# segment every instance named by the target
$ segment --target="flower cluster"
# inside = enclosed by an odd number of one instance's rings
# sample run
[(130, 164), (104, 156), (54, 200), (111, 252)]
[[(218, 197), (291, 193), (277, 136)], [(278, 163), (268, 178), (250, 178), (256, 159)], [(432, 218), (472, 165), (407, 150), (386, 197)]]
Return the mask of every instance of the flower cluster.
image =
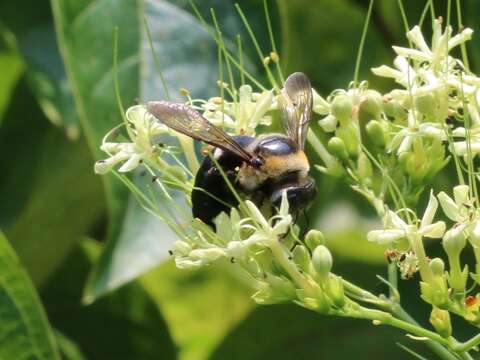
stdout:
[[(214, 97), (200, 105), (203, 110), (203, 116), (215, 125), (223, 128), (233, 134), (237, 134), (254, 135), (258, 125), (263, 125), (267, 126), (271, 124), (271, 116), (266, 114), (271, 110), (276, 109), (276, 102), (272, 91), (265, 90), (261, 93), (253, 92), (252, 87), (247, 84), (239, 87), (238, 93), (238, 101), (228, 101), (224, 98), (220, 97)], [(226, 84), (221, 85), (228, 88)], [(233, 96), (235, 100), (237, 97)]]
[[(384, 65), (372, 69), (374, 74), (393, 79), (399, 87), (384, 94), (370, 88), (367, 82), (354, 83), (347, 89), (336, 89), (326, 99), (313, 90), (313, 111), (323, 134), (310, 133), (308, 139), (323, 163), (311, 166), (333, 176), (343, 177), (352, 188), (370, 202), (382, 221), (381, 228), (368, 232), (368, 240), (386, 248), (386, 255), (391, 264), (390, 298), (373, 295), (332, 273), (332, 256), (320, 231), (312, 229), (302, 238), (289, 210), (289, 205), (284, 193), (279, 211), (268, 217), (251, 200), (241, 200), (239, 206), (217, 216), (214, 229), (191, 217), (186, 223), (175, 227), (171, 221), (180, 238), (173, 244), (171, 252), (179, 268), (194, 268), (226, 260), (241, 268), (249, 277), (256, 292), (252, 297), (260, 304), (290, 301), (320, 313), (371, 319), (376, 324), (390, 324), (439, 342), (454, 352), (458, 343), (450, 342), (452, 332), (450, 313), (458, 314), (475, 325), (480, 325), (480, 293), (472, 295), (468, 289), (469, 279), (480, 286), (480, 211), (473, 159), (480, 151), (480, 78), (471, 73), (464, 62), (450, 55), (451, 50), (471, 39), (472, 29), (466, 28), (454, 36), (451, 26), (443, 27), (441, 18), (434, 20), (431, 46), (427, 43), (418, 26), (406, 33), (411, 47), (392, 47), (396, 55), (392, 67)], [(119, 166), (118, 173), (130, 172), (142, 164), (153, 169), (151, 174), (173, 174), (172, 165), (161, 156), (169, 153), (174, 159), (175, 146), (167, 147), (158, 138), (168, 134), (176, 136), (190, 167), (178, 163), (182, 180), (175, 183), (177, 187), (187, 186), (184, 194), (188, 203), (197, 160), (193, 145), (186, 146), (185, 138), (169, 130), (150, 115), (142, 105), (129, 108), (126, 114), (126, 130), (129, 140), (125, 142), (104, 141), (101, 148), (109, 157), (95, 163), (95, 172), (103, 174)], [(250, 85), (242, 85), (237, 89), (220, 82), (222, 96), (205, 100), (191, 99), (186, 103), (202, 113), (203, 117), (232, 135), (254, 135), (278, 118), (278, 88), (255, 93)], [(396, 280), (397, 270), (403, 279), (412, 279), (418, 272), (420, 279), (420, 297), (432, 306), (430, 321), (436, 333), (400, 321), (395, 312), (399, 307)], [(453, 187), (453, 197), (433, 189), (435, 176), (454, 158), (460, 185)], [(429, 257), (424, 246), (427, 239), (440, 239), (447, 259)], [(474, 272), (470, 273), (460, 256), (467, 244), (471, 245), (476, 262)], [(168, 193), (173, 182), (155, 178), (162, 190)], [(419, 216), (420, 201), (429, 194), (428, 203), (423, 214)], [(437, 219), (439, 206), (443, 211), (444, 219)], [(382, 310), (363, 307), (360, 303), (366, 303)]]

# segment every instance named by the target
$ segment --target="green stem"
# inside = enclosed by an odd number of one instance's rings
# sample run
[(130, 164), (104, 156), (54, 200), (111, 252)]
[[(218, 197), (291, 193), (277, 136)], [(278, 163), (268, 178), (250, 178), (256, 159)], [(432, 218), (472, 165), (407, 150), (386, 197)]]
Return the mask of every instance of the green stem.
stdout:
[(433, 274), (429, 266), (428, 260), (425, 251), (422, 240), (422, 237), (416, 234), (413, 234), (408, 237), (413, 250), (414, 251), (419, 263), (419, 269), (422, 280), (426, 282), (430, 282), (433, 281)]
[(318, 138), (313, 132), (314, 131), (309, 131), (307, 134), (307, 139), (309, 143), (324, 163), (327, 168), (331, 168), (337, 166), (337, 162), (336, 158), (332, 156)]
[(389, 288), (389, 296), (391, 301), (399, 302), (399, 293), (397, 289), (398, 289), (398, 272), (397, 265), (396, 261), (393, 261), (388, 264), (388, 280), (391, 286)]
[(269, 242), (269, 247), (273, 254), (276, 259), (279, 263), (290, 276), (297, 286), (305, 290), (305, 292), (315, 298), (315, 289), (313, 285), (302, 275), (295, 264), (291, 261), (290, 261), (285, 253), (284, 249), (279, 240), (276, 237)]
[(460, 343), (456, 346), (454, 347), (455, 351), (458, 351), (459, 353), (468, 351), (476, 346), (480, 344), (480, 334), (477, 334), (477, 335), (473, 337), (469, 340), (462, 343)]
[[(428, 340), (426, 343), (429, 348), (434, 352), (442, 359), (448, 360), (453, 359), (457, 358), (448, 350), (443, 346), (436, 341)], [(396, 315), (400, 319), (415, 325), (419, 324), (399, 305), (401, 304), (397, 304), (392, 307), (392, 313)]]
[(431, 340), (444, 345), (449, 345), (449, 341), (438, 334), (432, 331), (425, 329), (418, 325), (399, 319), (395, 317), (391, 314), (380, 310), (366, 308), (361, 306), (360, 307), (351, 311), (346, 312), (346, 316), (357, 318), (366, 319), (374, 321), (378, 321), (382, 324), (388, 325), (404, 330), (409, 333), (415, 336), (424, 337)]

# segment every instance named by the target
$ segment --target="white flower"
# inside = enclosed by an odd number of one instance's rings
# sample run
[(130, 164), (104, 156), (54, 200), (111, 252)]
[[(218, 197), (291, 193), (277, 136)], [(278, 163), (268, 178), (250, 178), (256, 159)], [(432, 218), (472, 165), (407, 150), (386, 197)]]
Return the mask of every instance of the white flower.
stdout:
[[(468, 147), (467, 140), (461, 141), (457, 141), (453, 143), (450, 150), (459, 156), (467, 156), (469, 147), (471, 152), (472, 156), (476, 156), (476, 155), (480, 154), (480, 127), (478, 127), (470, 130), (470, 143)], [(467, 138), (467, 133), (465, 128), (461, 127), (454, 130), (452, 135), (455, 137), (462, 137)]]
[(104, 174), (123, 161), (123, 165), (117, 170), (120, 172), (128, 172), (133, 170), (140, 164), (142, 160), (150, 158), (154, 154), (156, 147), (152, 142), (155, 136), (168, 132), (168, 128), (155, 119), (147, 112), (145, 107), (141, 105), (137, 105), (129, 108), (126, 112), (127, 121), (131, 124), (131, 128), (127, 129), (129, 135), (132, 142), (122, 142), (118, 143), (112, 142), (104, 142), (100, 148), (110, 156), (106, 159), (98, 161), (94, 164), (94, 169), (97, 174)]
[(219, 97), (215, 97), (210, 99), (202, 106), (204, 110), (203, 116), (215, 125), (230, 130), (235, 134), (255, 134), (255, 130), (258, 125), (270, 125), (271, 121), (271, 117), (266, 115), (268, 111), (274, 109), (274, 101), (273, 92), (268, 90), (261, 93), (254, 93), (250, 85), (242, 85), (239, 89), (239, 102), (228, 102)]
[(441, 141), (446, 141), (446, 135), (441, 124), (437, 123), (424, 122), (417, 126), (415, 117), (413, 113), (409, 111), (408, 118), (408, 127), (403, 128), (395, 134), (389, 146), (389, 151), (397, 151), (397, 154), (410, 151), (414, 140), (416, 137), (435, 138)]
[(173, 246), (172, 250), (177, 266), (182, 268), (197, 267), (212, 263), (222, 258), (233, 259), (247, 262), (250, 251), (268, 247), (271, 241), (279, 241), (280, 237), (287, 233), (292, 223), (292, 217), (288, 211), (289, 207), (285, 193), (278, 213), (267, 220), (254, 203), (248, 200), (244, 202), (248, 210), (248, 217), (241, 219), (237, 210), (233, 207), (229, 217), (224, 212), (215, 219), (216, 233), (212, 234), (211, 230), (204, 233), (200, 230), (192, 239), (177, 241)]
[[(434, 29), (430, 48), (417, 25), (406, 34), (415, 48), (409, 48), (393, 46), (394, 51), (398, 54), (394, 62), (395, 69), (384, 65), (372, 69), (373, 73), (379, 76), (392, 78), (407, 90), (397, 89), (391, 92), (389, 96), (400, 101), (408, 101), (412, 98), (432, 94), (439, 100), (440, 105), (436, 115), (438, 121), (442, 121), (446, 116), (446, 108), (456, 109), (463, 106), (463, 99), (472, 96), (477, 96), (480, 83), (480, 78), (472, 75), (466, 75), (461, 71), (464, 67), (461, 61), (448, 55), (453, 48), (471, 39), (473, 31), (469, 28), (452, 37), (452, 28), (448, 27), (442, 32), (441, 19), (434, 20)], [(458, 93), (457, 97), (448, 96), (454, 91)], [(476, 109), (472, 109), (479, 119), (480, 115)]]
[(472, 215), (475, 210), (474, 205), (474, 199), (471, 199), (469, 195), (469, 186), (465, 185), (459, 185), (453, 188), (454, 195), (454, 199), (450, 198), (444, 191), (440, 192), (437, 196), (440, 202), (442, 208), (446, 216), (453, 221), (457, 223), (467, 223), (472, 220)]
[(413, 234), (431, 238), (442, 238), (446, 228), (444, 221), (433, 222), (434, 217), (439, 203), (431, 191), (429, 202), (419, 225), (412, 225), (408, 224), (403, 220), (394, 212), (390, 210), (387, 210), (384, 220), (384, 229), (370, 231), (367, 236), (367, 239), (372, 242), (383, 245), (391, 245)]

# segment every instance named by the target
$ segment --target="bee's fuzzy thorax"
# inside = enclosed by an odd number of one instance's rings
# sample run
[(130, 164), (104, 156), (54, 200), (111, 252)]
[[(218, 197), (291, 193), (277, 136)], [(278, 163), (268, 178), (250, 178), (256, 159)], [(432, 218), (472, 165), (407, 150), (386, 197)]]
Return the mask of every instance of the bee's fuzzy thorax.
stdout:
[(300, 150), (291, 154), (281, 155), (271, 155), (264, 159), (265, 163), (261, 168), (256, 169), (251, 166), (244, 163), (239, 172), (238, 180), (241, 186), (247, 190), (253, 190), (257, 188), (268, 179), (274, 179), (286, 173), (298, 172), (300, 177), (306, 176), (310, 168), (308, 160), (304, 152)]

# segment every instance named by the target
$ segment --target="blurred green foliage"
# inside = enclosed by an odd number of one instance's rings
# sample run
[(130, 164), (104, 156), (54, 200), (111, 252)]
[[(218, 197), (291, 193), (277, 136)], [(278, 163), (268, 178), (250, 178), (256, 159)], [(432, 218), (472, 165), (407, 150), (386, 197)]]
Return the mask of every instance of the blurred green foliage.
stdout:
[[(421, 343), (414, 343), (392, 329), (378, 329), (364, 322), (322, 317), (289, 304), (256, 308), (249, 298), (251, 292), (230, 264), (192, 272), (179, 272), (167, 258), (172, 233), (144, 212), (114, 177), (99, 178), (93, 174), (93, 162), (101, 157), (98, 147), (104, 134), (122, 120), (115, 98), (113, 60), (114, 27), (118, 27), (118, 83), (124, 106), (143, 100), (165, 98), (146, 35), (144, 18), (152, 33), (153, 44), (174, 99), (179, 97), (179, 88), (186, 87), (196, 96), (207, 97), (216, 93), (217, 55), (215, 44), (194, 16), (187, 0), (154, 1), (86, 0), (17, 0), (0, 2), (0, 227), (7, 236), (0, 235), (0, 357), (7, 359), (226, 359), (261, 359), (346, 358), (355, 353), (357, 359), (378, 358), (404, 359), (407, 355), (395, 342), (399, 342), (430, 356)], [(325, 96), (335, 88), (346, 87), (352, 78), (360, 35), (368, 2), (364, 0), (269, 1), (275, 32), (287, 71), (306, 71), (318, 91)], [(369, 215), (361, 199), (343, 185), (316, 173), (320, 199), (309, 215), (324, 224), (332, 207), (341, 201), (361, 214), (343, 219), (339, 231), (328, 235), (329, 245), (336, 255), (335, 271), (377, 292), (386, 290), (374, 276), (385, 272), (382, 250), (367, 244), (360, 226)], [(396, 0), (381, 0), (375, 4), (359, 76), (384, 91), (390, 84), (374, 78), (368, 68), (392, 61), (391, 44), (405, 44), (403, 25)], [(256, 75), (262, 69), (231, 1), (196, 1), (203, 16), (210, 20), (210, 7), (214, 8), (230, 47), (239, 32), (243, 37), (247, 64)], [(240, 2), (266, 54), (270, 49), (261, 0), (249, 0)], [(419, 300), (414, 284), (402, 281), (405, 307), (423, 322), (427, 322), (427, 309)], [(480, 24), (478, 1), (462, 1), (464, 22), (476, 30)], [(426, 1), (404, 0), (410, 25), (417, 22)], [(480, 51), (478, 36), (469, 48), (474, 70), (478, 70)], [(446, 1), (435, 1), (436, 14), (445, 16)], [(41, 303), (26, 273), (25, 268), (41, 296)], [(82, 298), (90, 301), (104, 296), (89, 306), (82, 304)], [(469, 335), (460, 327), (458, 337)], [(436, 180), (448, 184), (448, 178)]]

